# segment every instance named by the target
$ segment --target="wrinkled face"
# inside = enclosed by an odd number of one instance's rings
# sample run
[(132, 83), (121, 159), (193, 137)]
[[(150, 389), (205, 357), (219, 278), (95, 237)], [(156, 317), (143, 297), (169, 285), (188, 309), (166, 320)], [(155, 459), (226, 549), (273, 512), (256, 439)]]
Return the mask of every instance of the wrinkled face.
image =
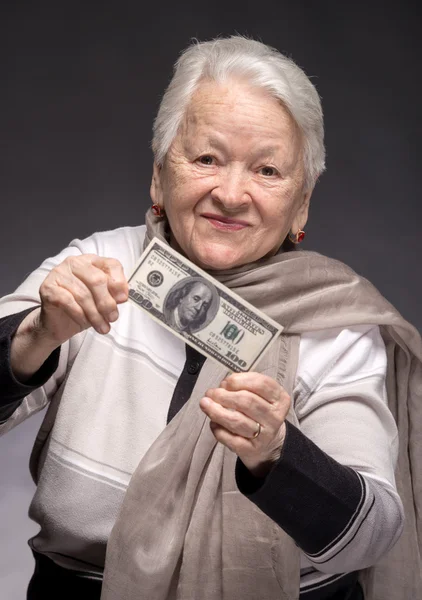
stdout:
[(290, 231), (296, 232), (306, 224), (310, 192), (303, 191), (304, 176), (301, 152), (301, 137), (295, 122), (280, 102), (244, 81), (233, 79), (224, 84), (204, 80), (194, 94), (178, 132), (161, 168), (155, 164), (151, 189), (151, 199), (165, 208), (172, 232), (172, 244), (194, 262), (205, 269), (224, 269), (249, 263), (276, 252)]
[(209, 288), (204, 283), (196, 283), (187, 294), (180, 302), (178, 308), (178, 312), (181, 323), (185, 326), (190, 323), (199, 319), (206, 313), (211, 303), (212, 298), (212, 294)]

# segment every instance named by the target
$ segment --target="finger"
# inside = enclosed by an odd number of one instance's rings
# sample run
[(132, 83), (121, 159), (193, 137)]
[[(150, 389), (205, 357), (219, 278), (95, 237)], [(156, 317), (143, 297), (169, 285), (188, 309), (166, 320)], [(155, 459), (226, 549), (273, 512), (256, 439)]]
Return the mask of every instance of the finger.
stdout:
[[(91, 321), (94, 326), (98, 321), (98, 317), (97, 313), (101, 314), (102, 319), (108, 323), (114, 321), (118, 318), (117, 303), (109, 291), (108, 286), (108, 275), (103, 271), (89, 262), (84, 258), (83, 260), (69, 261), (67, 265), (69, 273), (73, 277), (71, 285), (74, 286), (78, 296), (75, 296), (77, 300), (81, 299), (83, 308), (87, 315), (94, 320)], [(90, 301), (91, 297), (93, 299), (94, 307)], [(81, 285), (77, 285), (78, 280)], [(89, 295), (85, 292), (89, 290)], [(90, 311), (87, 314), (86, 310)], [(66, 281), (64, 282), (69, 285)]]
[(117, 303), (122, 303), (128, 300), (128, 283), (121, 263), (117, 259), (100, 257), (94, 255), (92, 262), (92, 264), (104, 272), (108, 275), (108, 288), (111, 294)]
[(89, 288), (85, 285), (83, 281), (71, 274), (61, 272), (57, 272), (55, 278), (55, 287), (58, 289), (62, 288), (71, 294), (75, 301), (82, 311), (89, 326), (93, 326), (98, 333), (107, 333), (110, 329), (109, 324), (109, 320), (102, 315), (98, 310), (92, 294)]
[(280, 458), (283, 445), (285, 432), (281, 438), (274, 447), (267, 449), (262, 452), (261, 444), (256, 440), (247, 439), (241, 436), (237, 436), (214, 422), (210, 422), (210, 428), (216, 440), (226, 446), (240, 458), (247, 469), (257, 477), (265, 477), (272, 467)]
[(42, 305), (42, 310), (48, 310), (48, 308), (58, 309), (62, 311), (74, 322), (78, 325), (81, 331), (86, 329), (91, 325), (86, 317), (84, 312), (71, 293), (67, 290), (59, 286), (55, 286), (54, 291), (47, 287), (40, 291), (43, 307)]
[(239, 456), (251, 450), (251, 441), (242, 436), (234, 434), (218, 424), (210, 420), (210, 426), (211, 430), (217, 441), (221, 443), (227, 447), (233, 452)]
[[(200, 407), (210, 419), (212, 421), (234, 434), (245, 438), (252, 439), (257, 430), (257, 422), (238, 411), (227, 409), (207, 397), (203, 397), (200, 402)], [(265, 428), (261, 424), (261, 429)]]
[(217, 388), (206, 391), (206, 396), (227, 409), (237, 410), (256, 422), (263, 423), (273, 427), (279, 427), (281, 421), (284, 419), (286, 411), (284, 403), (270, 403), (252, 392), (244, 390), (233, 392), (221, 388)]
[(227, 377), (223, 381), (221, 385), (224, 388), (231, 391), (248, 390), (258, 395), (268, 402), (275, 403), (288, 396), (287, 392), (284, 389), (277, 381), (270, 377), (261, 373), (251, 372), (244, 373), (234, 373)]

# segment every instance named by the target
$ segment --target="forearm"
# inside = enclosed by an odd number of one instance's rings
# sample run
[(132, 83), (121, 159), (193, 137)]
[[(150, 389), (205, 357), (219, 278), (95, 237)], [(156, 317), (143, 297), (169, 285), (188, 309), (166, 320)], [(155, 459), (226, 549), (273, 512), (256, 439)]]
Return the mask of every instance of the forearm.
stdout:
[(51, 354), (59, 347), (57, 343), (52, 342), (41, 330), (39, 323), (40, 307), (26, 315), (13, 336), (11, 340), (10, 351), (10, 367), (16, 379), (25, 384), (42, 366)]
[(265, 479), (255, 479), (238, 460), (236, 474), (239, 488), (243, 493), (292, 537), (318, 570), (328, 573), (353, 571), (373, 564), (396, 540), (401, 530), (403, 518), (400, 500), (393, 490), (368, 478), (364, 478), (348, 467), (343, 466), (330, 457), (293, 426), (288, 425), (285, 444), (281, 458)]
[(362, 477), (363, 491), (361, 501), (342, 531), (328, 546), (313, 554), (307, 554), (308, 559), (316, 569), (325, 573), (340, 573), (363, 569), (373, 565), (395, 544), (402, 531), (404, 522), (403, 507), (398, 495), (387, 482), (381, 482), (363, 473)]
[[(32, 375), (28, 375), (25, 381), (20, 380), (11, 367), (11, 355), (12, 343), (15, 334), (25, 319), (31, 314), (32, 310), (31, 309), (10, 315), (0, 319), (0, 422), (6, 421), (14, 412), (21, 403), (23, 399), (36, 389), (42, 386), (55, 372), (58, 365), (60, 353), (60, 348), (58, 348), (48, 355), (47, 359), (43, 362), (38, 370), (34, 371)], [(20, 355), (18, 351), (15, 355), (15, 361), (24, 361), (24, 351)], [(26, 353), (30, 347), (29, 343), (26, 347)], [(19, 372), (19, 363), (17, 363), (17, 369)]]

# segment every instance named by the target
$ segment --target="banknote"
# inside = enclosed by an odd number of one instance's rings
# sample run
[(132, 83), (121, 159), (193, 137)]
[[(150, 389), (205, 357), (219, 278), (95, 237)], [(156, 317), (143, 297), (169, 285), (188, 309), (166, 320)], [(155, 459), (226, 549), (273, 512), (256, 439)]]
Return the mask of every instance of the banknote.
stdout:
[(173, 249), (155, 237), (142, 254), (129, 279), (129, 299), (137, 306), (144, 310), (155, 320), (203, 354), (219, 362), (235, 373), (253, 370), (255, 365), (281, 332), (282, 327)]

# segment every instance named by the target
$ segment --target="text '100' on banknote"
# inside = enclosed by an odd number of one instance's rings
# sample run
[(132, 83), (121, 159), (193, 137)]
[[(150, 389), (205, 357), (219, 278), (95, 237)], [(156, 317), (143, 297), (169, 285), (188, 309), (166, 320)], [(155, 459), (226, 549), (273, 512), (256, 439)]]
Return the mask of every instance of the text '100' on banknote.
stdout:
[(214, 359), (236, 373), (252, 370), (261, 357), (282, 330), (281, 326), (248, 303), (170, 247), (154, 237), (143, 253), (129, 279), (129, 299), (145, 311), (154, 319), (203, 354)]

